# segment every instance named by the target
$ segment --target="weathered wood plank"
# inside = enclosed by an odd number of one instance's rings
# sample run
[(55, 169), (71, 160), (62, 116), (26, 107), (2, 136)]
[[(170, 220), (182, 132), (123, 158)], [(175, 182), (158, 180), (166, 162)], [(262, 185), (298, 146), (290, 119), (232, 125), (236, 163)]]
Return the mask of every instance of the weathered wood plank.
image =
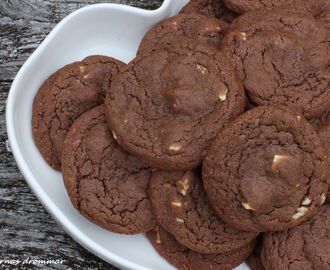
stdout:
[[(54, 265), (34, 267), (40, 269), (116, 269), (92, 255), (77, 244), (55, 222), (44, 209), (32, 193), (21, 175), (11, 154), (8, 150), (5, 122), (5, 109), (7, 96), (13, 79), (21, 66), (24, 62), (56, 24), (69, 13), (88, 4), (104, 2), (109, 2), (127, 4), (149, 9), (157, 8), (161, 4), (162, 0), (116, 0), (112, 1), (94, 0), (0, 0), (0, 6), (0, 259), (20, 259), (24, 258), (39, 259), (62, 259), (66, 262), (62, 265)], [(21, 268), (5, 266), (0, 265), (0, 269), (31, 269), (31, 267)]]

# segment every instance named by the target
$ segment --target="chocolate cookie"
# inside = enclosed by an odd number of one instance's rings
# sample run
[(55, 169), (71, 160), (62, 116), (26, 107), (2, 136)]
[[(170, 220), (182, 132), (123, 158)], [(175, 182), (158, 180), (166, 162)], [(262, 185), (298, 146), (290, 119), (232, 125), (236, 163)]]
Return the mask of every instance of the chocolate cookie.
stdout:
[(318, 214), (312, 220), (292, 229), (274, 233), (267, 233), (264, 238), (262, 253), (262, 260), (266, 269), (279, 270), (288, 269), (292, 270), (323, 269), (330, 269), (330, 205), (325, 205)]
[(35, 98), (33, 106), (33, 115), (32, 120), (34, 140), (41, 153), (50, 166), (57, 170), (60, 170), (62, 149), (65, 136), (68, 130), (76, 118), (83, 113), (88, 110), (103, 103), (106, 89), (111, 85), (112, 78), (124, 64), (119, 61), (109, 57), (101, 56), (90, 56), (80, 62), (73, 63), (62, 68), (45, 81), (41, 87)]
[(243, 262), (252, 252), (255, 246), (255, 241), (253, 241), (247, 245), (241, 248), (231, 252), (220, 254), (203, 254), (195, 252), (179, 244), (170, 234), (160, 227), (159, 227), (151, 231), (146, 234), (151, 243), (158, 253), (163, 257), (171, 264), (181, 270), (213, 270), (217, 269), (226, 270), (231, 270)]
[(209, 144), (221, 128), (232, 119), (244, 111), (245, 103), (244, 90), (233, 68), (222, 54), (208, 46), (183, 38), (177, 38), (177, 44), (170, 43), (168, 46), (148, 54), (140, 55), (127, 66), (113, 83), (111, 89), (106, 98), (107, 113), (109, 126), (120, 145), (128, 151), (153, 167), (164, 169), (189, 170), (200, 165)]
[(164, 43), (171, 41), (176, 42), (176, 37), (182, 36), (203, 42), (218, 49), (222, 38), (228, 27), (228, 24), (216, 18), (212, 18), (197, 14), (182, 14), (172, 17), (156, 25), (146, 34), (141, 43), (139, 48), (138, 53), (144, 53), (162, 47)]
[(327, 32), (322, 25), (311, 16), (303, 13), (294, 13), (289, 10), (278, 9), (271, 11), (248, 12), (237, 19), (233, 24), (224, 38), (222, 46), (230, 59), (236, 67), (244, 86), (251, 101), (256, 105), (268, 105), (281, 104), (296, 108), (302, 111), (305, 117), (309, 119), (319, 116), (325, 110), (330, 107), (330, 46), (327, 40)]
[(237, 16), (237, 14), (229, 9), (227, 7), (224, 3), (223, 0), (190, 0), (188, 4), (182, 9), (180, 13), (195, 13), (210, 17), (216, 17), (229, 23), (231, 23)]
[(237, 118), (223, 129), (210, 147), (203, 164), (203, 181), (205, 190), (212, 205), (219, 216), (227, 223), (242, 230), (255, 231), (277, 231), (296, 226), (306, 221), (316, 214), (324, 203), (328, 189), (327, 178), (327, 154), (316, 132), (301, 114), (283, 106), (262, 106), (251, 110)]
[(263, 266), (261, 258), (262, 244), (262, 236), (259, 236), (256, 245), (256, 247), (253, 252), (247, 259), (246, 261), (251, 270), (265, 270), (264, 266)]
[(315, 14), (319, 13), (325, 6), (330, 0), (248, 0), (250, 1), (242, 0), (223, 0), (228, 7), (232, 10), (236, 12), (241, 14), (250, 11), (260, 9), (272, 9), (280, 7), (287, 7), (296, 9)]
[(235, 250), (244, 246), (251, 242), (257, 237), (256, 233), (241, 231), (235, 229), (221, 221), (215, 214), (208, 202), (202, 184), (200, 170), (181, 172), (158, 171), (153, 173), (149, 186), (149, 195), (156, 218), (159, 224), (169, 232), (183, 245), (197, 252), (204, 253), (223, 253)]
[(147, 195), (148, 182), (151, 176), (151, 169), (144, 165), (121, 149), (113, 138), (107, 127), (104, 112), (104, 106), (102, 105), (91, 110), (85, 113), (76, 120), (70, 129), (64, 143), (62, 166), (64, 183), (70, 198), (75, 208), (83, 215), (96, 224), (113, 232), (129, 234), (134, 234), (144, 232), (154, 228), (155, 224), (150, 202)]

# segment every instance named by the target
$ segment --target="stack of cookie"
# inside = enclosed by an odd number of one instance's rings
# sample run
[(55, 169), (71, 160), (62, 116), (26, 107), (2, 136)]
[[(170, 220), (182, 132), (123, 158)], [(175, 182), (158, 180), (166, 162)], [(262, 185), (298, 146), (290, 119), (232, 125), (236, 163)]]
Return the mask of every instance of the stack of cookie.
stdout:
[(93, 56), (64, 67), (51, 76), (41, 87), (35, 99), (33, 110), (33, 132), (36, 144), (46, 160), (54, 169), (62, 171), (66, 189), (75, 208), (89, 220), (112, 232), (127, 234), (145, 233), (158, 253), (179, 269), (232, 269), (247, 259), (251, 269), (330, 269), (330, 205), (326, 204), (329, 184), (330, 126), (330, 89), (329, 0), (260, 1), (220, 0), (191, 0), (180, 14), (158, 24), (147, 33), (142, 41), (136, 58), (127, 65), (110, 57)]

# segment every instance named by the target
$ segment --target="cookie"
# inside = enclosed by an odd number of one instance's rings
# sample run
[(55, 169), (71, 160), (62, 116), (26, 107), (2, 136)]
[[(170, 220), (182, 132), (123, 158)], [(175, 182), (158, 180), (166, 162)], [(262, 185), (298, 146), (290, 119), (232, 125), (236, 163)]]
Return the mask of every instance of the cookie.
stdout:
[(188, 170), (198, 167), (201, 163), (208, 146), (219, 130), (232, 119), (244, 111), (245, 103), (245, 97), (242, 85), (234, 69), (223, 55), (216, 50), (206, 45), (194, 42), (185, 38), (177, 38), (177, 43), (168, 43), (168, 46), (153, 52), (139, 56), (124, 69), (113, 83), (111, 89), (106, 97), (107, 117), (110, 128), (119, 144), (129, 152), (153, 167), (168, 170)]
[(269, 233), (265, 234), (262, 250), (262, 260), (267, 269), (277, 270), (290, 269), (295, 270), (306, 269), (329, 269), (330, 265), (330, 204), (324, 206), (318, 214), (312, 220), (292, 229), (274, 233)]
[(75, 119), (80, 115), (90, 109), (103, 103), (106, 89), (111, 85), (112, 77), (119, 72), (119, 70), (124, 64), (119, 61), (109, 57), (101, 56), (90, 56), (80, 62), (76, 62), (60, 69), (48, 79), (44, 83), (39, 90), (34, 100), (32, 122), (34, 140), (39, 150), (50, 166), (60, 171), (62, 150), (64, 139), (70, 127)]
[(203, 254), (195, 252), (179, 244), (174, 237), (161, 227), (157, 227), (156, 229), (146, 233), (149, 240), (158, 253), (163, 257), (171, 264), (180, 270), (212, 270), (216, 269), (227, 270), (231, 270), (242, 263), (252, 252), (255, 246), (255, 240), (242, 248), (236, 250), (231, 252), (221, 254)]
[(196, 14), (182, 14), (172, 17), (154, 26), (144, 37), (140, 45), (138, 52), (140, 54), (160, 48), (170, 40), (176, 41), (176, 36), (182, 36), (208, 44), (213, 47), (218, 49), (223, 36), (228, 27), (228, 24), (218, 19)]
[(330, 0), (252, 0), (248, 1), (244, 0), (223, 0), (226, 5), (232, 10), (240, 14), (250, 11), (260, 9), (272, 9), (280, 7), (286, 7), (297, 9), (314, 14), (319, 13), (325, 6)]
[(228, 57), (236, 67), (250, 100), (256, 105), (272, 105), (277, 104), (286, 105), (301, 110), (306, 118), (310, 119), (318, 116), (330, 106), (330, 71), (329, 67), (330, 61), (330, 46), (327, 40), (327, 32), (322, 25), (311, 16), (303, 13), (294, 13), (290, 10), (276, 9), (278, 10), (248, 12), (237, 19), (233, 24), (224, 38), (221, 45)]
[(215, 214), (208, 202), (202, 185), (201, 174), (200, 170), (183, 172), (179, 171), (175, 172), (163, 171), (154, 172), (149, 185), (149, 195), (156, 218), (159, 224), (174, 236), (178, 242), (192, 250), (202, 253), (223, 253), (233, 251), (246, 245), (252, 241), (257, 237), (256, 233), (241, 231), (235, 229), (221, 221)]
[(224, 3), (223, 0), (190, 0), (188, 4), (184, 6), (180, 13), (187, 14), (191, 13), (195, 13), (210, 17), (216, 17), (229, 23), (231, 23), (237, 16), (237, 14), (229, 9), (227, 7)]
[(317, 133), (300, 113), (283, 106), (261, 106), (247, 112), (234, 120), (222, 130), (210, 147), (203, 164), (203, 184), (209, 199), (217, 214), (227, 223), (241, 230), (264, 232), (282, 230), (296, 226), (308, 220), (317, 213), (325, 201), (328, 189), (327, 178), (327, 154)]
[(262, 236), (259, 236), (257, 241), (256, 243), (256, 247), (251, 255), (247, 258), (246, 262), (248, 266), (249, 266), (251, 270), (265, 270), (264, 266), (263, 266), (261, 258), (262, 244)]
[(107, 127), (104, 111), (104, 106), (102, 105), (82, 114), (74, 123), (70, 129), (65, 140), (62, 160), (63, 180), (69, 196), (74, 207), (83, 215), (94, 223), (104, 228), (117, 233), (134, 234), (144, 232), (154, 228), (155, 224), (150, 201), (147, 195), (147, 191), (149, 180), (151, 176), (151, 168), (141, 163), (135, 158), (126, 153), (116, 142), (113, 138)]

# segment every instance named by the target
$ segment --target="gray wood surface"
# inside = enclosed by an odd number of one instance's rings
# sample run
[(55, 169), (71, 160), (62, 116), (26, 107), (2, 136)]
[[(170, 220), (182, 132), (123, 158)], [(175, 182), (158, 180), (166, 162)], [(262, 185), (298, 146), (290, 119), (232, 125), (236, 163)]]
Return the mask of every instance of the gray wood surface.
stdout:
[(112, 1), (70, 0), (0, 0), (0, 260), (29, 259), (60, 259), (65, 260), (64, 265), (32, 266), (19, 266), (0, 265), (0, 269), (117, 269), (102, 261), (85, 250), (80, 246), (58, 226), (37, 200), (28, 187), (17, 167), (14, 159), (8, 148), (5, 120), (5, 109), (7, 96), (13, 79), (20, 67), (50, 31), (60, 20), (73, 11), (88, 4), (103, 2), (109, 2), (127, 4), (149, 9), (157, 8), (161, 4), (162, 0), (116, 0)]

